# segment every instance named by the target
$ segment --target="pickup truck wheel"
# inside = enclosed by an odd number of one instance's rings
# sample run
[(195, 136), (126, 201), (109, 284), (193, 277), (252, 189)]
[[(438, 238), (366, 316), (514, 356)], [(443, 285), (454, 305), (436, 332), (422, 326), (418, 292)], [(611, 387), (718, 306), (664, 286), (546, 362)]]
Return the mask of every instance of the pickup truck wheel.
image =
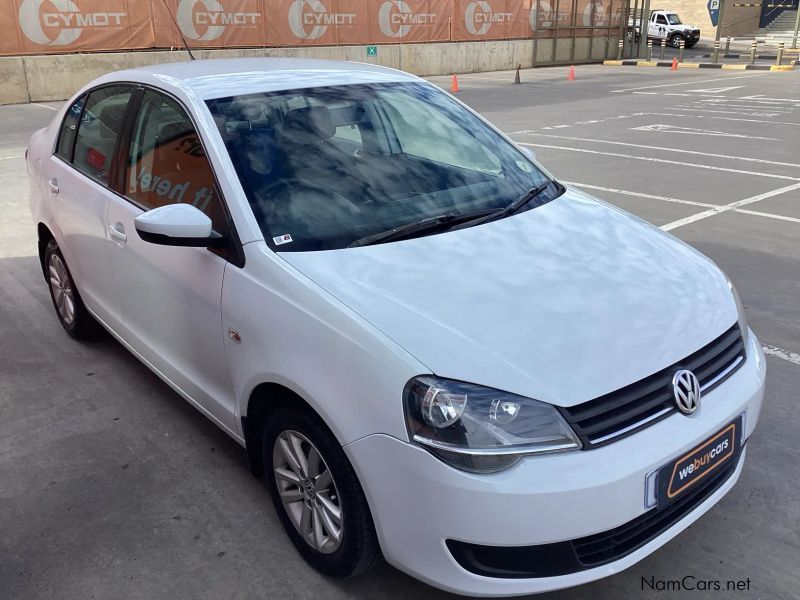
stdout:
[(98, 324), (86, 308), (75, 285), (65, 260), (55, 240), (51, 239), (47, 244), (44, 255), (44, 265), (45, 275), (56, 314), (64, 330), (72, 337), (78, 339), (94, 339), (98, 335), (100, 328)]
[(684, 36), (680, 34), (674, 34), (670, 37), (669, 41), (670, 45), (674, 48), (679, 48), (680, 46), (680, 42), (681, 40), (685, 40)]
[(291, 407), (270, 416), (264, 428), (262, 447), (266, 482), (283, 527), (302, 557), (313, 567), (324, 574), (339, 578), (353, 577), (368, 569), (381, 556), (368, 504), (356, 475), (337, 440), (320, 419), (308, 411)]

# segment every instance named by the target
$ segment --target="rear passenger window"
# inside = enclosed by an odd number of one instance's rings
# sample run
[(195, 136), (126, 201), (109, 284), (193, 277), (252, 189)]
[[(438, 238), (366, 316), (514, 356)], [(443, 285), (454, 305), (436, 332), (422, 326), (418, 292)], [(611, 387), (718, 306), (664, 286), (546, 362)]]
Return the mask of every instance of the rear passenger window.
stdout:
[(75, 139), (79, 121), (86, 101), (87, 96), (83, 95), (74, 103), (70, 107), (66, 113), (60, 130), (56, 152), (56, 155), (68, 162), (72, 162), (72, 157)]
[(108, 184), (109, 173), (117, 140), (121, 132), (128, 103), (131, 96), (131, 88), (127, 86), (111, 86), (99, 89), (90, 93), (81, 117), (76, 139), (73, 164), (77, 169), (103, 184)]
[(169, 204), (182, 203), (192, 204), (211, 218), (213, 230), (223, 235), (229, 232), (227, 221), (215, 183), (213, 173), (197, 133), (189, 117), (177, 102), (162, 94), (149, 90), (145, 92), (133, 130), (126, 172), (126, 196), (145, 208), (150, 209)]

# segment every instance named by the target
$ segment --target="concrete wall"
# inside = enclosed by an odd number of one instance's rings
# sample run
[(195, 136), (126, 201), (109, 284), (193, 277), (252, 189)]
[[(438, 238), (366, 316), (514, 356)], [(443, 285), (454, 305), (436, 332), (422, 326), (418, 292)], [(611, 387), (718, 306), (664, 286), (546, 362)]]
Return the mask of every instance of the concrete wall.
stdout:
[[(683, 21), (700, 28), (702, 37), (707, 39), (716, 37), (716, 27), (712, 26), (707, 7), (707, 0), (672, 0), (662, 3), (651, 0), (651, 7), (667, 10), (673, 10), (678, 13)], [(727, 36), (739, 36), (751, 34), (758, 28), (761, 8), (757, 7), (733, 7), (731, 1), (727, 0), (728, 4), (725, 9), (723, 28), (721, 34), (723, 38)], [(742, 3), (758, 3), (758, 0), (742, 0)]]
[[(463, 42), (379, 45), (377, 56), (367, 56), (366, 46), (337, 46), (208, 50), (194, 50), (194, 55), (199, 58), (271, 56), (321, 58), (369, 62), (399, 69), (424, 76), (512, 69), (519, 65), (526, 69), (533, 66), (534, 40), (501, 40), (484, 42)], [(0, 57), (0, 104), (18, 103), (67, 99), (82, 86), (98, 76), (112, 71), (159, 63), (189, 60), (186, 51), (139, 51), (132, 52), (24, 56), (20, 57)], [(553, 62), (553, 40), (538, 40), (536, 65), (589, 61), (589, 38), (576, 39), (574, 56), (571, 56), (572, 39), (559, 39), (556, 55)], [(591, 61), (599, 61), (605, 58), (605, 41), (601, 38), (595, 38)]]

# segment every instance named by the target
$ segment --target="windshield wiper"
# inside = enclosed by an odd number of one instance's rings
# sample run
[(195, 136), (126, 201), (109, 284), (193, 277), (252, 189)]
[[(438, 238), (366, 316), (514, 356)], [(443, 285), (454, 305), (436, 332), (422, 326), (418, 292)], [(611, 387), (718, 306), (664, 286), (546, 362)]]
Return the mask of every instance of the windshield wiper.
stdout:
[(531, 189), (523, 195), (508, 205), (502, 208), (494, 210), (485, 215), (463, 223), (456, 227), (451, 228), (454, 230), (462, 229), (482, 224), (491, 221), (500, 220), (517, 212), (536, 198), (549, 187), (551, 183), (558, 185), (555, 181), (549, 180)]
[(495, 213), (495, 209), (462, 213), (447, 213), (413, 222), (367, 236), (356, 240), (346, 247), (350, 248), (364, 246), (408, 238), (419, 234), (426, 233), (442, 229), (449, 229), (452, 225), (466, 221), (472, 221), (486, 216)]

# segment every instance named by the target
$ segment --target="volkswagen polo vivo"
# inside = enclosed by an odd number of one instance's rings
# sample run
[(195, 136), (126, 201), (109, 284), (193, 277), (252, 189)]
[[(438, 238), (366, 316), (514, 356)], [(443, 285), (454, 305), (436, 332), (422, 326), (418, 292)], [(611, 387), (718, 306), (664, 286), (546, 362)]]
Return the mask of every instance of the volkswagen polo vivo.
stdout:
[(766, 366), (730, 280), (709, 260), (671, 235), (558, 181), (502, 133), (451, 96), (415, 76), (369, 65), (308, 60), (242, 59), (183, 63), (119, 72), (96, 79), (70, 99), (48, 127), (34, 133), (27, 153), (31, 209), (37, 226), (42, 267), (62, 327), (76, 339), (92, 335), (99, 325), (246, 449), (254, 474), (264, 477), (285, 530), (303, 557), (323, 573), (344, 578), (362, 572), (382, 554), (395, 567), (444, 590), (482, 596), (522, 594), (572, 586), (617, 573), (655, 551), (710, 509), (737, 482), (761, 406)]

